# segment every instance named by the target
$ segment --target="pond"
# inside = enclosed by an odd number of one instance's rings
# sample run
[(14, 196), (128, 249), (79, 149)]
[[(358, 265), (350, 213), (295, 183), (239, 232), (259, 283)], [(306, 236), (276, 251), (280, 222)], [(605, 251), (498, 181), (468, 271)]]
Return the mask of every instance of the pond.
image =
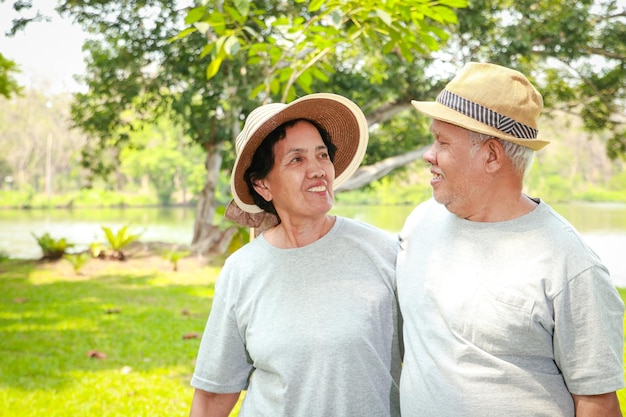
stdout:
[[(76, 249), (83, 250), (92, 242), (105, 242), (102, 226), (110, 227), (114, 232), (124, 225), (130, 225), (132, 233), (141, 233), (140, 241), (156, 241), (177, 244), (189, 244), (192, 238), (195, 209), (190, 207), (150, 207), (148, 208), (126, 208), (51, 210), (0, 210), (0, 252), (15, 258), (35, 259), (42, 256), (33, 234), (39, 236), (47, 232), (55, 239), (65, 238), (70, 242), (76, 244)], [(608, 266), (616, 285), (626, 287), (626, 204), (579, 203), (552, 206), (575, 226), (587, 242), (598, 254)], [(375, 225), (392, 233), (399, 232), (406, 217), (412, 210), (412, 206), (347, 206), (337, 205), (332, 212), (336, 214), (361, 220)]]

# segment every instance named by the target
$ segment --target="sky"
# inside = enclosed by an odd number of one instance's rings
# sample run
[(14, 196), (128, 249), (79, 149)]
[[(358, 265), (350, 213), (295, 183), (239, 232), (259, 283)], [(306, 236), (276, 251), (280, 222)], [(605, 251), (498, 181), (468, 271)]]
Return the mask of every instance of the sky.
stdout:
[(0, 52), (7, 58), (16, 62), (19, 66), (22, 73), (13, 75), (20, 85), (36, 88), (49, 93), (77, 92), (82, 90), (82, 86), (73, 79), (73, 75), (83, 73), (85, 68), (83, 61), (82, 45), (85, 38), (84, 34), (78, 25), (73, 25), (70, 19), (63, 19), (53, 10), (57, 0), (35, 0), (34, 3), (44, 14), (52, 17), (52, 21), (32, 23), (13, 37), (9, 37), (5, 34), (11, 27), (13, 18), (18, 17), (12, 8), (13, 0), (4, 0), (0, 5)]

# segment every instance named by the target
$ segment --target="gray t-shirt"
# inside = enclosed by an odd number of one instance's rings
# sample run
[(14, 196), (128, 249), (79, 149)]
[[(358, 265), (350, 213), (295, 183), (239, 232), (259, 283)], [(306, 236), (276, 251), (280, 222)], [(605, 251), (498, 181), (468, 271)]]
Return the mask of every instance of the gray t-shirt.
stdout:
[(201, 344), (191, 385), (208, 392), (225, 393), (248, 389), (239, 416), (298, 417), (331, 416), (336, 417), (399, 416), (398, 385), (401, 365), (395, 275), (395, 260), (399, 246), (398, 241), (386, 233), (364, 223), (338, 217), (335, 224), (327, 234), (312, 244), (297, 249), (279, 249), (269, 244), (262, 235), (229, 257), (222, 270), (216, 286), (214, 301)]
[(543, 202), (527, 215), (510, 221), (489, 223), (473, 222), (458, 218), (432, 199), (417, 208), (409, 217), (401, 234), (402, 248), (398, 258), (397, 273), (399, 299), (404, 321), (405, 362), (400, 383), (402, 417), (447, 416), (483, 417), (492, 416), (574, 416), (572, 394), (588, 395), (612, 392), (623, 387), (623, 322), (624, 306), (605, 268), (593, 251), (586, 246), (572, 226)]

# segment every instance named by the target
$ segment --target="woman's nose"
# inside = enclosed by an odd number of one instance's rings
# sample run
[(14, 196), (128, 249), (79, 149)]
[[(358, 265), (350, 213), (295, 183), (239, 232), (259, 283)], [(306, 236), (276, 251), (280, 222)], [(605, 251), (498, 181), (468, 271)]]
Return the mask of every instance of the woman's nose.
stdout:
[(315, 160), (310, 163), (310, 164), (308, 168), (308, 172), (311, 177), (321, 177), (325, 176), (325, 172), (324, 168), (320, 162), (316, 160)]

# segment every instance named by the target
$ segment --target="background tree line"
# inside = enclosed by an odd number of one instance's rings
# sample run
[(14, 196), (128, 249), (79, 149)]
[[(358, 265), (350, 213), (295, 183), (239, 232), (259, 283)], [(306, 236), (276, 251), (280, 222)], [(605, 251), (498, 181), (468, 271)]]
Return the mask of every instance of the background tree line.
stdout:
[[(490, 61), (517, 68), (530, 76), (544, 95), (548, 115), (559, 128), (553, 141), (569, 144), (554, 158), (563, 160), (553, 169), (539, 157), (543, 174), (532, 183), (544, 188), (548, 178), (591, 184), (607, 183), (608, 189), (620, 188), (626, 147), (624, 111), (626, 38), (626, 9), (616, 1), (586, 0), (565, 4), (557, 1), (441, 0), (437, 3), (405, 0), (375, 4), (363, 0), (267, 1), (211, 1), (197, 6), (192, 2), (152, 1), (75, 0), (58, 2), (57, 10), (81, 24), (90, 37), (83, 47), (87, 53), (87, 72), (83, 80), (89, 89), (71, 98), (68, 120), (82, 132), (82, 146), (68, 146), (81, 153), (71, 157), (79, 186), (105, 186), (112, 189), (158, 190), (161, 203), (181, 200), (193, 195), (199, 207), (193, 241), (209, 247), (220, 231), (212, 222), (223, 185), (234, 155), (232, 143), (248, 112), (265, 101), (289, 101), (308, 92), (331, 91), (350, 97), (364, 109), (370, 124), (371, 137), (365, 164), (384, 167), (367, 176), (367, 183), (420, 157), (420, 149), (430, 141), (426, 120), (410, 109), (410, 99), (431, 100), (455, 72), (468, 60)], [(26, 27), (30, 21), (43, 18), (26, 1), (19, 2), (24, 18), (14, 22), (14, 31)], [(411, 170), (396, 169), (393, 174), (397, 181), (412, 181)], [(29, 184), (35, 189), (42, 181), (34, 169)], [(40, 142), (33, 162), (46, 155)], [(562, 129), (572, 122), (566, 138)], [(13, 172), (19, 165), (7, 162)], [(16, 132), (2, 136), (15, 138)], [(48, 141), (46, 133), (39, 140)]]

